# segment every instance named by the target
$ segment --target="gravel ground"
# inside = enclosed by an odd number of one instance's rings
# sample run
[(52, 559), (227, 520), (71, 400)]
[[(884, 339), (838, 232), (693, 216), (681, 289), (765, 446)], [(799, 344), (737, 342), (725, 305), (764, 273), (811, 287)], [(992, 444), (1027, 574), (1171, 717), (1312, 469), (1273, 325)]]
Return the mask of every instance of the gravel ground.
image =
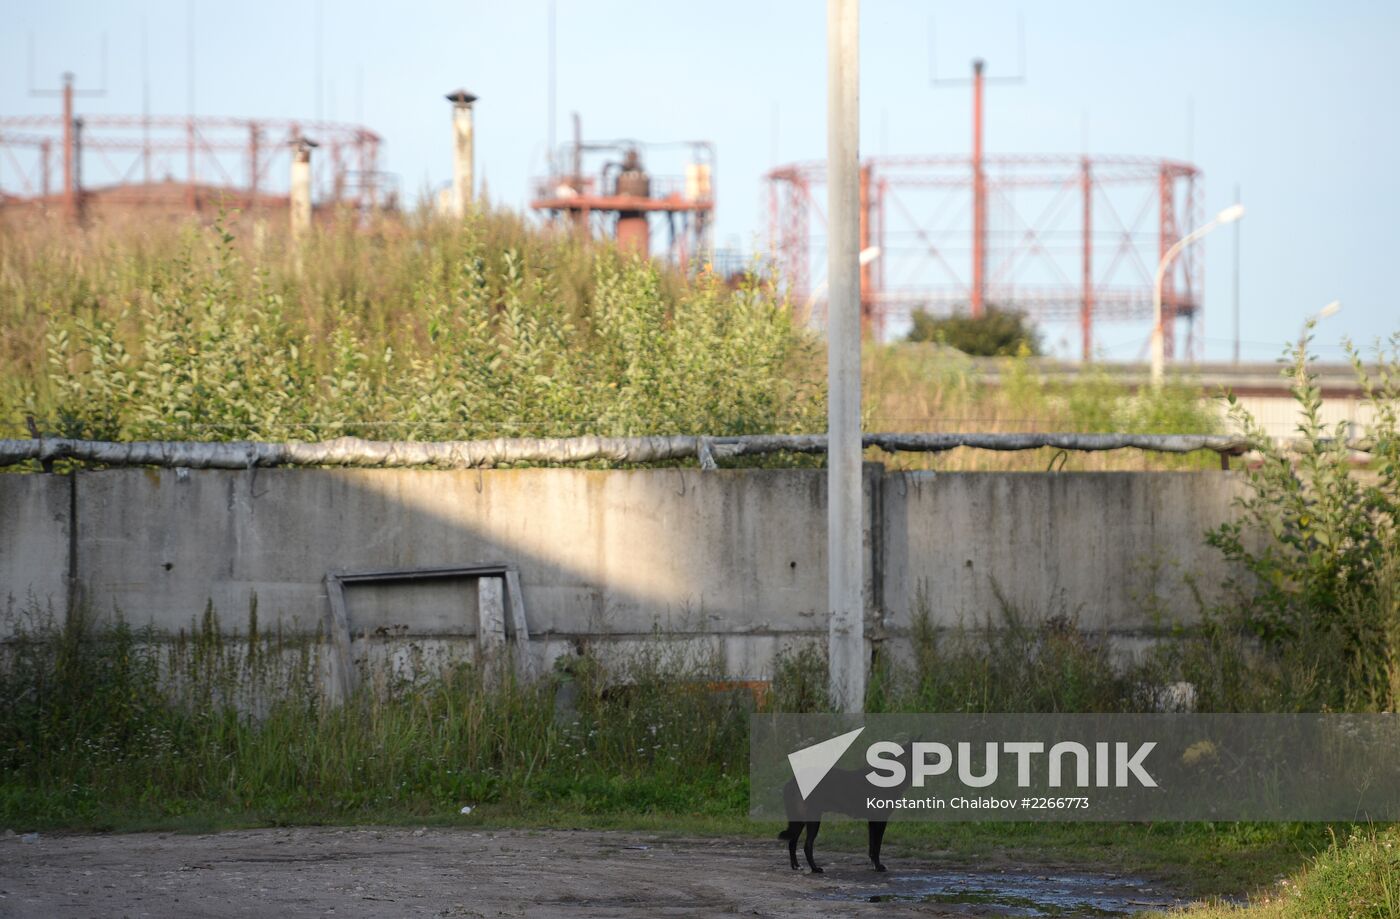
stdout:
[[(334, 916), (536, 917), (847, 916), (970, 916), (1063, 914), (1065, 907), (1125, 912), (1167, 902), (1138, 880), (1044, 874), (990, 867), (976, 873), (917, 874), (939, 866), (911, 864), (887, 850), (888, 875), (874, 874), (862, 854), (818, 848), (824, 876), (789, 870), (784, 843), (728, 839), (695, 839), (600, 831), (474, 831), (463, 829), (293, 828), (186, 835), (175, 833), (15, 836), (0, 839), (0, 917), (151, 917)], [(1048, 884), (1117, 898), (1038, 902), (1036, 891)], [(992, 895), (954, 895), (946, 885), (956, 875), (965, 889), (969, 877)], [(995, 893), (1001, 885), (1016, 895), (1003, 901)]]

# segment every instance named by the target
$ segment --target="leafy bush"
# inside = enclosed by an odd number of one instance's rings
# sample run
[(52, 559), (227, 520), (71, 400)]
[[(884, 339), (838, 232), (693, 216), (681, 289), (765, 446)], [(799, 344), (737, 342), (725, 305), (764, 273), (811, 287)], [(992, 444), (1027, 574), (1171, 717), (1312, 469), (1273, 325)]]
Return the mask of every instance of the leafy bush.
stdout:
[(947, 345), (971, 356), (1014, 356), (1022, 353), (1033, 355), (1041, 353), (1040, 334), (1022, 312), (989, 308), (980, 317), (959, 314), (943, 317), (937, 317), (920, 308), (912, 314), (912, 328), (905, 339), (910, 342), (935, 342)]
[[(43, 366), (16, 357), (17, 376), (0, 389), (0, 418), (13, 426), (32, 413), (49, 434), (108, 439), (323, 439), (346, 434), (388, 439), (465, 439), (474, 437), (803, 432), (820, 428), (823, 394), (813, 374), (797, 372), (811, 361), (811, 343), (770, 289), (756, 283), (733, 292), (709, 275), (688, 283), (647, 261), (628, 258), (605, 246), (586, 251), (570, 239), (529, 235), (504, 216), (485, 214), (458, 225), (429, 220), (376, 233), (332, 232), (313, 240), (297, 268), (280, 253), (240, 239), (221, 226), (151, 243), (130, 232), (66, 262), (21, 245), (15, 270), (0, 274), (0, 293), (17, 297), (1, 324), (25, 316), (45, 332)], [(83, 248), (93, 242), (57, 238), (53, 246)]]
[(830, 712), (835, 711), (829, 693), (829, 666), (826, 642), (813, 640), (783, 649), (774, 659), (771, 704), (774, 711), (801, 713)]
[(1308, 680), (1294, 689), (1306, 704), (1334, 708), (1393, 711), (1400, 700), (1400, 425), (1400, 334), (1376, 349), (1377, 371), (1374, 379), (1353, 346), (1347, 347), (1374, 417), (1369, 434), (1372, 471), (1364, 478), (1353, 469), (1352, 426), (1345, 420), (1329, 427), (1322, 422), (1322, 393), (1307, 363), (1308, 333), (1292, 352), (1291, 391), (1300, 409), (1296, 455), (1278, 445), (1232, 397), (1231, 414), (1262, 461), (1246, 471), (1249, 493), (1239, 501), (1240, 518), (1209, 533), (1208, 541), (1247, 573), (1234, 586), (1234, 605), (1221, 611), (1221, 622), (1257, 637), (1265, 650), (1289, 663)]

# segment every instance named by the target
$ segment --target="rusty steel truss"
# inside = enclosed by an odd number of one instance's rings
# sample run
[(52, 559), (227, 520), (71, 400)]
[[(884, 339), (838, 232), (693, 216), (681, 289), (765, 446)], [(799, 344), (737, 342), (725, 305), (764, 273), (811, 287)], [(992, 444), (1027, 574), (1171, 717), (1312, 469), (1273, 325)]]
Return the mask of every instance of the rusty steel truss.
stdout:
[(366, 210), (384, 206), (394, 194), (391, 179), (379, 170), (380, 136), (363, 126), (333, 122), (195, 116), (121, 115), (75, 115), (71, 82), (64, 83), (62, 114), (0, 117), (0, 205), (40, 205), (57, 209), (76, 220), (88, 206), (146, 208), (194, 212), (217, 207), (286, 207), (292, 144), (306, 137), (320, 145), (313, 180), (316, 200)]
[[(562, 222), (585, 235), (612, 236), (623, 250), (643, 254), (652, 253), (650, 218), (657, 216), (666, 229), (665, 256), (685, 272), (692, 264), (707, 265), (714, 259), (715, 170), (717, 149), (708, 141), (649, 143), (633, 140), (583, 141), (580, 117), (574, 114), (574, 141), (551, 154), (552, 174), (533, 180), (530, 207), (555, 222)], [(644, 164), (668, 155), (674, 166), (678, 154), (684, 169), (683, 175), (651, 175)]]
[[(1038, 320), (1079, 322), (1084, 359), (1091, 359), (1097, 322), (1152, 319), (1154, 276), (1160, 257), (1184, 234), (1201, 223), (1203, 185), (1200, 171), (1189, 163), (1152, 157), (1055, 155), (983, 155), (977, 143), (973, 155), (874, 157), (863, 160), (860, 187), (861, 291), (862, 311), (869, 334), (879, 337), (916, 311), (980, 314), (989, 307), (1021, 310)], [(818, 322), (824, 316), (825, 162), (784, 165), (768, 173), (770, 249), (793, 303), (809, 306)], [(1162, 289), (1168, 355), (1173, 354), (1176, 319), (1188, 321), (1186, 354), (1199, 352), (1204, 262), (1198, 247), (1189, 247), (1169, 268)]]

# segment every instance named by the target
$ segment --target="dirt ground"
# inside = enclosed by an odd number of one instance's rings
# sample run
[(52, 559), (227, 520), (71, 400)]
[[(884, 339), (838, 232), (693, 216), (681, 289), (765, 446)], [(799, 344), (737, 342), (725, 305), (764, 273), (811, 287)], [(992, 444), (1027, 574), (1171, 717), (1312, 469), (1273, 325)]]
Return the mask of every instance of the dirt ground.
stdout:
[(8, 836), (0, 841), (0, 916), (62, 918), (72, 917), (407, 916), (463, 917), (850, 916), (956, 916), (1122, 914), (1175, 902), (1167, 894), (1138, 879), (1083, 875), (1017, 866), (981, 866), (976, 870), (912, 862), (887, 849), (888, 874), (872, 873), (862, 854), (817, 848), (825, 875), (791, 871), (782, 842), (679, 838), (617, 832), (382, 828), (293, 828), (192, 835), (170, 834)]

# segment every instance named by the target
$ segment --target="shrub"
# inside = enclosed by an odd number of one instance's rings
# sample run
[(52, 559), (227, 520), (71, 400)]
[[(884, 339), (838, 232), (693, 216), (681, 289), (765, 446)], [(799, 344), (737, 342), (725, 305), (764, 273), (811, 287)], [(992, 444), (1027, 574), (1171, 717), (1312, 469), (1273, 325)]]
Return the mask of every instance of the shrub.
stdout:
[(1294, 687), (1304, 700), (1321, 707), (1393, 711), (1400, 700), (1400, 464), (1400, 428), (1396, 423), (1400, 398), (1400, 334), (1391, 339), (1388, 349), (1376, 346), (1377, 370), (1374, 380), (1353, 346), (1347, 347), (1374, 417), (1369, 435), (1373, 474), (1364, 479), (1353, 470), (1352, 426), (1345, 420), (1329, 427), (1322, 422), (1322, 393), (1306, 359), (1311, 326), (1292, 353), (1291, 391), (1300, 409), (1296, 454), (1274, 443), (1260, 424), (1231, 397), (1231, 414), (1262, 460), (1245, 472), (1249, 492), (1239, 500), (1240, 517), (1210, 533), (1207, 540), (1246, 573), (1234, 583), (1234, 604), (1218, 612), (1221, 622), (1257, 637), (1264, 650), (1289, 662), (1297, 672), (1311, 674), (1310, 684)]
[[(48, 434), (106, 439), (311, 440), (341, 436), (440, 440), (506, 436), (787, 433), (819, 430), (824, 398), (814, 375), (794, 372), (811, 362), (812, 343), (771, 289), (756, 282), (734, 291), (707, 274), (689, 282), (652, 262), (625, 257), (606, 245), (585, 249), (571, 239), (531, 234), (507, 217), (482, 213), (459, 225), (426, 219), (375, 231), (330, 231), (311, 241), (296, 268), (279, 252), (237, 238), (225, 225), (149, 240), (135, 232), (112, 238), (100, 249), (89, 237), (56, 237), (51, 248), (75, 252), (67, 262), (37, 248), (15, 247), (13, 271), (0, 272), (0, 327), (17, 350), (0, 397), (0, 418), (13, 427), (29, 412)], [(18, 342), (43, 329), (42, 366)]]
[(923, 310), (917, 310), (911, 315), (912, 327), (905, 340), (912, 342), (936, 342), (947, 345), (971, 356), (1013, 356), (1023, 352), (1032, 355), (1041, 353), (1040, 335), (1023, 312), (990, 308), (980, 316), (960, 315), (937, 317)]

